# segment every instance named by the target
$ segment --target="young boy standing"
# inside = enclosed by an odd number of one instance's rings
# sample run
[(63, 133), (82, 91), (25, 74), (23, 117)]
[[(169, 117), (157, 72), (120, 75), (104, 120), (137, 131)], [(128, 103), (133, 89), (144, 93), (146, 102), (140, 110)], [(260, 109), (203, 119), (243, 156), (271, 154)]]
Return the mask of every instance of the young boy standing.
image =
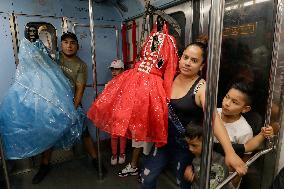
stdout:
[[(228, 133), (230, 139), (232, 143), (240, 144), (244, 144), (253, 137), (253, 132), (251, 127), (242, 115), (242, 114), (247, 112), (251, 110), (252, 98), (252, 87), (248, 84), (240, 82), (233, 84), (231, 88), (223, 99), (222, 104), (222, 108), (217, 109), (220, 116)], [(214, 142), (217, 142), (216, 138)]]
[[(261, 145), (265, 138), (269, 137), (273, 135), (273, 128), (270, 126), (266, 127), (262, 127), (261, 132), (253, 138), (253, 131), (248, 123), (242, 115), (244, 113), (246, 113), (251, 110), (252, 99), (252, 95), (253, 91), (251, 85), (244, 83), (240, 82), (232, 85), (232, 86), (226, 95), (223, 99), (222, 104), (222, 108), (217, 109), (220, 116), (228, 133), (230, 139), (233, 144), (243, 144), (243, 153), (240, 154), (241, 156), (244, 153), (251, 152)], [(214, 142), (218, 142), (216, 138)], [(234, 149), (237, 145), (233, 145)], [(240, 145), (237, 146), (240, 147)]]

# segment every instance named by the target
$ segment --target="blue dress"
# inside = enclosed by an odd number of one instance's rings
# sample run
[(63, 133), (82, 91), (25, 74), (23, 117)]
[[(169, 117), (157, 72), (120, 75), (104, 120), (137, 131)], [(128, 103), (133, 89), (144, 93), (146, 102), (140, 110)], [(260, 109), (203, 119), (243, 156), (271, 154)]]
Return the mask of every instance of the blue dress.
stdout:
[(1, 103), (0, 108), (0, 132), (3, 142), (5, 155), (6, 159), (20, 159), (30, 157), (38, 154), (52, 147), (61, 148), (70, 148), (80, 137), (82, 132), (83, 118), (82, 109), (76, 110), (73, 101), (73, 92), (70, 84), (68, 80), (64, 75), (59, 66), (49, 57), (48, 52), (41, 41), (36, 41), (34, 44), (24, 38), (21, 42), (19, 52), (19, 64), (16, 71), (15, 81)]

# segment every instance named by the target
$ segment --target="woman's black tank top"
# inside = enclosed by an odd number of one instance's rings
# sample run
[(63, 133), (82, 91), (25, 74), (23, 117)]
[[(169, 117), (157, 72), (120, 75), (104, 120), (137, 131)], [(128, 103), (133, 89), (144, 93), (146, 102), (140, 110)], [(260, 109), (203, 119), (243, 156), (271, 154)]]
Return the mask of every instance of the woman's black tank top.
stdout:
[(196, 87), (201, 79), (201, 77), (194, 82), (194, 83), (188, 92), (184, 97), (177, 99), (172, 99), (171, 98), (170, 103), (175, 113), (184, 127), (190, 122), (193, 121), (198, 121), (198, 122), (202, 121), (203, 117), (203, 111), (201, 107), (197, 106), (196, 102), (195, 101), (195, 94), (194, 92)]

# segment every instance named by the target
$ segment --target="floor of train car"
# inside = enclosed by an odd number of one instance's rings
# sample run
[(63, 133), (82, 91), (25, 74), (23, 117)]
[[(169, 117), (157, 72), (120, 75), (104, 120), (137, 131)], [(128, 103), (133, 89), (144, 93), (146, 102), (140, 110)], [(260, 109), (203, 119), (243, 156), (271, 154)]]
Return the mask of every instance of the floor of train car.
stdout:
[[(137, 176), (132, 176), (121, 178), (117, 176), (118, 171), (122, 169), (126, 165), (111, 166), (109, 161), (110, 157), (110, 152), (102, 153), (102, 158), (105, 165), (107, 169), (107, 173), (105, 177), (100, 181), (89, 157), (84, 155), (78, 158), (73, 158), (67, 161), (63, 161), (59, 163), (54, 163), (51, 170), (45, 179), (41, 183), (34, 185), (31, 181), (37, 170), (37, 166), (33, 167), (30, 171), (22, 172), (15, 174), (15, 171), (10, 177), (11, 189), (79, 189), (90, 189), (94, 188), (99, 189), (101, 188), (106, 189), (136, 189), (141, 188), (140, 184)], [(157, 188), (162, 189), (175, 189), (177, 188), (173, 181), (174, 177), (167, 173), (163, 173), (159, 178)], [(129, 162), (131, 157), (131, 148), (128, 144), (127, 153), (127, 162)]]
[[(13, 166), (10, 177), (11, 189), (79, 189), (101, 189), (99, 188), (108, 189), (134, 189), (141, 188), (137, 178), (137, 176), (133, 176), (121, 178), (116, 175), (125, 165), (110, 166), (110, 158), (111, 154), (109, 141), (101, 146), (101, 149), (105, 149), (102, 154), (102, 160), (108, 171), (103, 180), (99, 180), (96, 172), (89, 157), (87, 156), (82, 148), (75, 150), (67, 151), (55, 151), (53, 154), (53, 162), (51, 171), (47, 176), (40, 184), (34, 185), (32, 183), (32, 177), (36, 174), (40, 160), (38, 155), (33, 161), (34, 165), (23, 165), (19, 162)], [(239, 188), (246, 189), (248, 188), (253, 189), (259, 189), (260, 188), (262, 178), (259, 170), (262, 170), (263, 158), (259, 158), (250, 168), (247, 175), (243, 179), (242, 186)], [(170, 168), (159, 177), (157, 187), (159, 189), (177, 189), (177, 186), (174, 184), (175, 180), (174, 176), (170, 172)], [(128, 142), (127, 149), (127, 162), (129, 162), (131, 158), (131, 142)], [(0, 170), (0, 189), (4, 189), (5, 185), (3, 183), (3, 174)]]

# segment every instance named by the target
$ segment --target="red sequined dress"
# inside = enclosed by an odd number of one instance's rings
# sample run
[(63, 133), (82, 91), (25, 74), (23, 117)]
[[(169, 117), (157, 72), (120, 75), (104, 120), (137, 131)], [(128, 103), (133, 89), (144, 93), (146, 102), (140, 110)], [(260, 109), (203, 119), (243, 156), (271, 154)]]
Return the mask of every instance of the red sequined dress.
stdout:
[[(167, 143), (168, 125), (168, 109), (167, 102), (170, 98), (171, 92), (171, 87), (177, 66), (178, 58), (175, 39), (168, 34), (166, 23), (163, 28), (163, 32), (157, 32), (156, 26), (145, 42), (141, 51), (141, 58), (132, 69), (128, 70), (117, 76), (112, 80), (108, 84), (104, 90), (93, 103), (87, 114), (89, 119), (91, 119), (96, 126), (102, 130), (115, 135), (122, 136), (140, 141), (155, 142), (157, 146), (161, 146)], [(151, 47), (156, 44), (155, 51), (152, 52)]]

